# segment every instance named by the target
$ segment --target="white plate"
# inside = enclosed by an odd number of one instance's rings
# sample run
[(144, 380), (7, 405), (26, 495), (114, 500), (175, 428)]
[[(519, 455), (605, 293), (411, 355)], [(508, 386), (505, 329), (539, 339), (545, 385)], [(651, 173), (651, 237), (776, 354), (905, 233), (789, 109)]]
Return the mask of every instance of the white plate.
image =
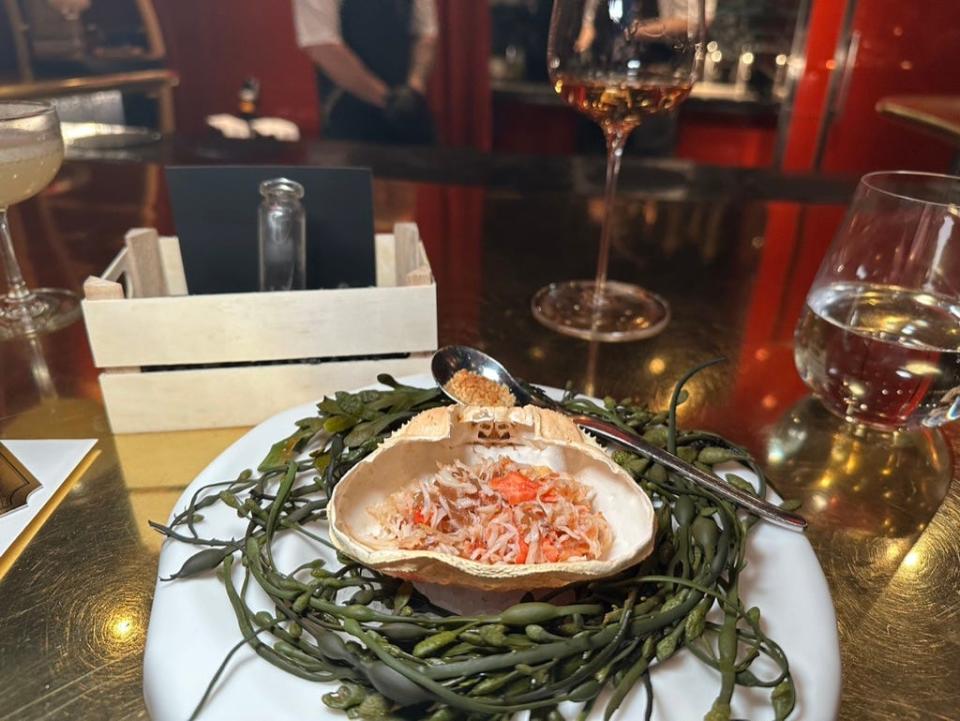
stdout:
[[(825, 578), (809, 543), (801, 534), (760, 523), (750, 535), (747, 567), (741, 577), (741, 596), (747, 606), (759, 606), (766, 633), (782, 646), (790, 662), (798, 696), (797, 707), (789, 721), (829, 721), (836, 716), (840, 691), (840, 660), (835, 615)], [(145, 649), (144, 696), (153, 721), (186, 721), (225, 655), (241, 638), (222, 583), (212, 574), (157, 585)], [(325, 708), (319, 696), (335, 687), (302, 680), (277, 669), (245, 647), (235, 655), (200, 716), (200, 721), (300, 721), (304, 719), (344, 720), (345, 714)], [(683, 650), (652, 672), (655, 700), (653, 719), (657, 721), (695, 721), (707, 713), (719, 687), (719, 675)], [(287, 410), (258, 425), (221, 454), (188, 486), (175, 508), (178, 512), (201, 485), (233, 478), (244, 468), (255, 468), (273, 443), (293, 431), (295, 420), (316, 414), (314, 403)], [(232, 510), (220, 504), (203, 510), (204, 520), (197, 526), (202, 536), (225, 538), (243, 535), (245, 524)], [(288, 569), (317, 556), (332, 557), (323, 546), (289, 535), (275, 543), (277, 564)], [(763, 720), (772, 717), (768, 689), (736, 689), (732, 718)], [(159, 557), (159, 578), (173, 574), (198, 548), (183, 543), (166, 541)], [(627, 699), (616, 718), (623, 720), (641, 717), (644, 691), (639, 686)], [(247, 598), (252, 609), (273, 609), (266, 596), (252, 583)], [(433, 384), (427, 375), (404, 379), (413, 386)], [(743, 469), (737, 473), (750, 481), (753, 476)], [(593, 716), (602, 718), (601, 703)]]

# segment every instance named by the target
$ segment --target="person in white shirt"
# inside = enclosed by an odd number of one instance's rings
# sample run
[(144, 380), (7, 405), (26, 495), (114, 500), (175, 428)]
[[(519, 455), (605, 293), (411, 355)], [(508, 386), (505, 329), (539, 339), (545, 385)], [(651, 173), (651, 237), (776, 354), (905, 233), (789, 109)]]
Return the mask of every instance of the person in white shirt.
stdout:
[(298, 44), (315, 64), (324, 114), (324, 136), (329, 138), (404, 144), (432, 142), (434, 134), (432, 121), (425, 99), (426, 86), (433, 65), (437, 33), (437, 16), (435, 0), (292, 0)]

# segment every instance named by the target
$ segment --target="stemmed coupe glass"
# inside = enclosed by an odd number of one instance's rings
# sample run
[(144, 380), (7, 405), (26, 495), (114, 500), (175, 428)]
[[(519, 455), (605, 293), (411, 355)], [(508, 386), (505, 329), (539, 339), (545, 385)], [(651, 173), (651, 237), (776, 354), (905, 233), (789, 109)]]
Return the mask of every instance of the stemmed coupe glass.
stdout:
[(79, 301), (75, 294), (67, 290), (43, 288), (30, 290), (25, 283), (15, 254), (6, 213), (8, 206), (34, 196), (51, 182), (62, 164), (63, 148), (59, 122), (55, 109), (50, 105), (38, 102), (15, 101), (0, 103), (0, 256), (7, 282), (7, 294), (0, 298), (0, 339), (35, 335), (63, 327), (79, 317)]
[(555, 0), (551, 20), (547, 55), (548, 69), (555, 89), (568, 103), (600, 125), (607, 143), (605, 207), (595, 279), (556, 282), (538, 291), (532, 302), (532, 312), (539, 321), (558, 332), (590, 340), (629, 341), (659, 333), (669, 320), (669, 307), (664, 299), (636, 285), (608, 280), (614, 200), (621, 159), (629, 134), (649, 116), (672, 110), (688, 96), (702, 63), (705, 26), (705, 0)]

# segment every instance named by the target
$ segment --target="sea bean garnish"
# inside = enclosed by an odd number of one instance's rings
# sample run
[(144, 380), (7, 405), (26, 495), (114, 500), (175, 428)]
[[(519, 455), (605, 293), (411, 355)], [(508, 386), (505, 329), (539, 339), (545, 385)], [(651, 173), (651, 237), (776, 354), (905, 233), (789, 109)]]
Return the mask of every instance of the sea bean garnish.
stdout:
[[(341, 477), (402, 423), (419, 412), (449, 403), (438, 388), (413, 388), (382, 375), (386, 389), (336, 394), (319, 402), (317, 415), (297, 422), (294, 433), (274, 444), (257, 470), (199, 488), (168, 525), (150, 524), (170, 539), (201, 547), (172, 578), (187, 577), (217, 568), (238, 624), (241, 639), (217, 672), (193, 715), (196, 719), (235, 651), (247, 644), (267, 662), (310, 681), (340, 682), (340, 689), (323, 695), (324, 704), (358, 718), (426, 718), (436, 721), (505, 721), (515, 712), (528, 710), (536, 721), (559, 721), (557, 705), (566, 700), (584, 703), (578, 718), (585, 719), (605, 688), (605, 719), (613, 715), (631, 688), (641, 683), (647, 688), (645, 718), (652, 712), (651, 663), (685, 651), (720, 673), (720, 690), (706, 720), (729, 721), (730, 701), (736, 686), (768, 688), (774, 721), (785, 721), (797, 703), (788, 662), (781, 648), (764, 633), (759, 611), (744, 606), (739, 597), (739, 572), (743, 568), (747, 535), (756, 519), (642, 456), (615, 450), (612, 458), (633, 476), (654, 501), (657, 518), (656, 553), (616, 576), (537, 595), (491, 616), (458, 616), (433, 605), (407, 582), (389, 578), (338, 553), (340, 568), (326, 568), (320, 558), (288, 571), (276, 566), (272, 545), (285, 533), (297, 533), (329, 547), (318, 522), (323, 520), (329, 497)], [(766, 495), (764, 473), (743, 449), (714, 433), (679, 429), (676, 408), (686, 399), (685, 381), (712, 361), (682, 376), (665, 411), (653, 411), (628, 400), (605, 399), (602, 405), (568, 391), (562, 401), (566, 408), (630, 429), (705, 470), (732, 460), (747, 466), (760, 480), (754, 494)], [(246, 534), (236, 539), (202, 538), (198, 511), (223, 503), (248, 520)], [(245, 599), (248, 585), (256, 584), (275, 604), (269, 611), (249, 608)], [(773, 662), (777, 673), (753, 673), (754, 662), (761, 657)], [(716, 604), (724, 613), (721, 624), (705, 617)], [(740, 486), (739, 477), (717, 474)], [(238, 589), (234, 569), (243, 572)]]
[(213, 570), (220, 566), (225, 556), (235, 551), (232, 546), (205, 549), (196, 553), (187, 559), (178, 571), (161, 580), (168, 581), (193, 576), (203, 572)]

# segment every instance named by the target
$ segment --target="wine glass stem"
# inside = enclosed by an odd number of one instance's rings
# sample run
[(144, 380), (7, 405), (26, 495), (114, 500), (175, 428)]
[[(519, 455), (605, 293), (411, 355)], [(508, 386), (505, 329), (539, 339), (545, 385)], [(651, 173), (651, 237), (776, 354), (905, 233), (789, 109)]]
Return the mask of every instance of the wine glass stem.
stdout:
[(612, 237), (615, 200), (616, 191), (622, 155), (629, 132), (621, 129), (610, 128), (605, 130), (607, 150), (607, 162), (604, 201), (604, 210), (597, 264), (596, 277), (594, 287), (594, 306), (600, 306), (606, 286)]
[(33, 299), (33, 295), (28, 288), (23, 278), (14, 250), (8, 222), (6, 209), (0, 209), (0, 254), (7, 281), (8, 290), (6, 297), (8, 304), (14, 306), (19, 305), (24, 307)]

